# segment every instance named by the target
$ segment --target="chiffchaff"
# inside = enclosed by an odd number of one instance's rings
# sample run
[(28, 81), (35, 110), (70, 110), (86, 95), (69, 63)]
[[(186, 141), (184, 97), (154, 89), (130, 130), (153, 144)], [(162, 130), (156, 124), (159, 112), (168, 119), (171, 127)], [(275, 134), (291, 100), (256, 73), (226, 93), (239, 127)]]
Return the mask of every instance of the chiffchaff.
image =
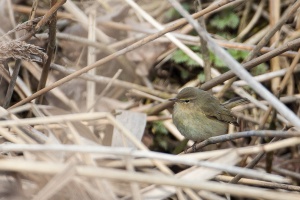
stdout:
[(231, 108), (232, 108), (238, 105), (248, 103), (248, 100), (241, 98), (236, 98), (222, 104), (213, 96), (209, 93), (200, 89), (193, 87), (188, 87), (181, 90), (175, 98), (169, 100), (175, 102), (173, 114), (173, 122), (182, 135), (186, 138), (198, 142), (207, 139), (210, 137), (224, 134), (227, 132), (228, 124), (230, 123), (238, 126), (237, 120), (235, 116), (231, 112)]

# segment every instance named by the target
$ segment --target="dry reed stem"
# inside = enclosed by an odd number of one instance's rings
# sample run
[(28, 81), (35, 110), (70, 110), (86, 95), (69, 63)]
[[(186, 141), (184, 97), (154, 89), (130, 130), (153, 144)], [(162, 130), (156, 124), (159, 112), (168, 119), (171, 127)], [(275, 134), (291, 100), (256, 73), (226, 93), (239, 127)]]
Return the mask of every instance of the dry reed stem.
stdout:
[(238, 41), (240, 40), (252, 29), (259, 19), (263, 10), (265, 3), (265, 1), (261, 1), (255, 14), (252, 18), (251, 20), (248, 24), (239, 34), (239, 35), (234, 39)]
[[(156, 90), (140, 85), (129, 82), (116, 79), (112, 83), (112, 85), (128, 89), (136, 89), (153, 95), (156, 96), (167, 99), (171, 97), (171, 95), (165, 92)], [(112, 78), (96, 75), (95, 76), (87, 74), (84, 74), (78, 77), (86, 80), (94, 81), (98, 83), (105, 84), (107, 84), (111, 82)], [(71, 68), (67, 68), (57, 64), (52, 64), (52, 69), (54, 69), (65, 74), (71, 74), (75, 72), (77, 71)]]
[(68, 184), (75, 175), (76, 173), (76, 169), (75, 167), (76, 165), (70, 163), (65, 166), (65, 167), (62, 171), (56, 174), (55, 175), (34, 197), (33, 200), (46, 200), (50, 198), (55, 194), (67, 184)]
[(30, 118), (20, 119), (8, 120), (4, 121), (0, 121), (0, 127), (5, 127), (18, 126), (27, 125), (44, 124), (61, 123), (71, 121), (78, 121), (95, 120), (106, 117), (108, 113), (100, 112), (97, 112), (93, 113), (84, 113), (74, 114), (62, 115), (43, 117)]
[[(189, 160), (184, 161), (184, 159), (191, 159), (204, 160), (213, 157), (219, 156), (228, 153), (230, 149), (217, 150), (213, 151), (181, 155), (177, 156), (160, 153), (144, 150), (134, 150), (130, 148), (124, 147), (116, 147), (96, 146), (80, 145), (56, 144), (42, 145), (40, 144), (32, 145), (20, 143), (20, 144), (17, 143), (13, 144), (6, 144), (0, 145), (0, 151), (12, 151), (16, 152), (21, 151), (44, 151), (57, 152), (62, 151), (62, 152), (85, 153), (111, 154), (118, 156), (132, 156), (137, 157), (156, 158), (160, 158), (164, 160), (170, 160), (174, 163), (177, 159), (183, 164), (189, 165)], [(250, 147), (238, 148), (238, 154), (242, 153), (244, 154), (248, 153), (252, 154), (257, 152), (257, 150), (250, 151)]]
[[(93, 106), (96, 102), (96, 82), (91, 81), (87, 81), (86, 88), (87, 93), (86, 100), (86, 108), (89, 108), (89, 112), (93, 112), (94, 110)], [(93, 42), (97, 41), (96, 40), (96, 10), (91, 10), (88, 17), (89, 26), (88, 27), (88, 39)], [(90, 46), (88, 46), (87, 59), (87, 64), (89, 65), (95, 62), (96, 62), (96, 50), (94, 47)], [(87, 73), (87, 74), (94, 75), (96, 74), (96, 69), (93, 69), (88, 72)], [(92, 131), (95, 129), (92, 127), (90, 127), (91, 131)]]
[[(108, 46), (106, 46), (101, 43), (97, 42), (93, 42), (90, 40), (86, 38), (78, 36), (68, 34), (64, 33), (57, 33), (57, 38), (63, 40), (72, 41), (76, 43), (79, 43), (84, 45), (91, 46), (104, 50)], [(242, 43), (227, 41), (226, 41), (215, 39), (216, 42), (221, 46), (225, 48), (232, 49), (243, 50), (247, 50), (249, 51), (255, 48), (255, 45), (253, 45)], [(185, 44), (192, 45), (199, 45), (199, 41), (198, 37), (189, 35), (187, 35), (180, 33), (172, 33), (175, 37)], [(294, 51), (286, 51), (281, 54), (281, 56), (294, 57), (298, 54)], [(151, 34), (157, 32), (153, 29), (148, 30), (145, 26), (145, 28), (136, 30), (136, 31), (141, 32), (143, 32)], [(262, 54), (263, 53), (266, 53), (271, 51), (275, 49), (272, 47), (264, 47), (260, 50)], [(165, 38), (166, 37), (162, 37), (155, 40), (164, 43), (170, 43), (169, 39)], [(40, 33), (42, 34), (37, 34), (36, 37), (42, 39), (46, 39), (48, 36), (44, 33)], [(117, 44), (121, 42), (122, 41), (119, 41), (110, 45), (108, 45), (112, 48), (117, 48), (119, 45)], [(131, 26), (118, 23), (119, 26), (131, 27)], [(108, 23), (116, 23), (114, 22), (103, 22), (103, 26), (104, 25)], [(127, 42), (130, 43), (135, 42), (131, 40)], [(129, 39), (128, 38), (124, 40), (124, 42)], [(125, 30), (121, 28), (120, 28), (119, 29), (121, 30)], [(134, 27), (130, 28), (134, 30)], [(124, 44), (120, 45), (123, 46), (124, 46)], [(135, 38), (139, 38), (138, 36)], [(125, 29), (126, 31), (128, 28)]]
[[(31, 96), (24, 99), (9, 108), (13, 108), (24, 104), (34, 99), (48, 91), (53, 89), (87, 72), (92, 69), (97, 67), (120, 56), (137, 48), (144, 45), (153, 40), (167, 33), (176, 29), (185, 24), (186, 24), (186, 19), (181, 19), (183, 20), (180, 20), (175, 24), (166, 28), (163, 30), (149, 36), (133, 44), (106, 57), (102, 59), (91, 65), (89, 65), (61, 79), (39, 91), (35, 93)], [(222, 0), (217, 4), (213, 4), (205, 9), (195, 14), (194, 17), (199, 17), (217, 8), (222, 6), (229, 2), (229, 0)]]
[[(201, 37), (207, 41), (208, 46), (212, 52), (218, 56), (231, 70), (233, 70), (236, 75), (240, 78), (248, 82), (249, 86), (261, 96), (270, 102), (270, 104), (292, 124), (297, 127), (300, 127), (300, 119), (290, 110), (283, 104), (270, 92), (259, 83), (252, 78), (251, 74), (247, 71), (234, 59), (223, 49), (218, 46), (207, 33), (183, 8), (176, 0), (169, 0), (177, 11), (189, 21), (193, 26), (199, 35)], [(295, 5), (295, 7), (299, 7), (300, 3)]]
[[(244, 178), (243, 178), (238, 181), (240, 182), (238, 183), (247, 185), (258, 186), (265, 187), (275, 189), (273, 188), (289, 190), (294, 191), (300, 191), (300, 187), (298, 186), (283, 184), (268, 182), (257, 180), (250, 179)], [(222, 181), (230, 182), (234, 177), (221, 175), (219, 175), (215, 177), (215, 180)]]
[[(150, 175), (142, 173), (134, 172), (134, 173), (126, 171), (113, 169), (109, 169), (97, 167), (87, 166), (76, 166), (76, 175), (96, 178), (102, 178), (128, 182), (136, 182), (152, 184), (176, 186), (176, 187), (191, 188), (197, 190), (206, 190), (218, 193), (225, 194), (225, 193), (234, 195), (239, 196), (255, 198), (262, 198), (276, 200), (280, 200), (286, 198), (292, 200), (298, 200), (300, 197), (300, 195), (291, 193), (282, 192), (267, 190), (239, 185), (225, 184), (221, 184), (213, 182), (205, 181), (200, 181), (182, 180), (178, 181), (178, 178), (172, 178), (174, 177), (160, 175), (158, 176)], [(0, 169), (8, 171), (15, 171), (31, 173), (57, 174), (65, 169), (65, 164), (43, 163), (45, 162), (31, 161), (5, 160), (0, 160)]]
[[(246, 176), (275, 181), (282, 182), (289, 181), (285, 178), (283, 178), (276, 175), (268, 174), (261, 172), (254, 171), (232, 166), (220, 165), (204, 161), (198, 161), (188, 154), (186, 155), (182, 155), (181, 157), (147, 151), (138, 151), (126, 148), (113, 148), (96, 146), (94, 147), (71, 145), (55, 145), (23, 145), (16, 146), (10, 145), (1, 145), (0, 150), (7, 151), (52, 151), (75, 152), (79, 152), (86, 153), (91, 152), (96, 153), (107, 153), (115, 155), (130, 156), (141, 157), (145, 157), (155, 159), (160, 159), (173, 162), (180, 164), (200, 166), (212, 168), (236, 174), (236, 173), (240, 173)], [(287, 139), (262, 146), (246, 147), (236, 149), (236, 153), (240, 155), (245, 154), (249, 154), (263, 152), (268, 152), (287, 147), (296, 145), (300, 143), (300, 138), (291, 138)], [(228, 152), (228, 150), (223, 150), (223, 152)], [(188, 156), (189, 160), (185, 160)]]
[[(67, 196), (73, 193), (80, 199), (101, 197), (108, 199), (127, 198), (141, 199), (152, 192), (162, 189), (171, 189), (158, 193), (167, 198), (175, 194), (179, 200), (187, 197), (191, 199), (224, 199), (227, 195), (239, 196), (254, 199), (281, 199), (285, 198), (294, 199), (300, 199), (299, 194), (294, 194), (289, 191), (299, 191), (299, 186), (293, 186), (288, 177), (298, 181), (297, 171), (287, 170), (282, 166), (275, 166), (273, 174), (260, 173), (261, 169), (245, 170), (236, 166), (243, 155), (247, 155), (265, 152), (284, 152), (290, 149), (292, 159), (296, 160), (298, 152), (294, 150), (300, 143), (299, 137), (289, 138), (269, 144), (209, 151), (175, 156), (151, 152), (139, 141), (132, 137), (132, 133), (126, 129), (123, 124), (118, 123), (113, 115), (106, 113), (87, 113), (41, 117), (49, 113), (46, 106), (34, 106), (28, 104), (5, 111), (1, 110), (1, 116), (6, 120), (0, 121), (0, 134), (5, 140), (16, 144), (1, 144), (0, 149), (3, 157), (0, 161), (0, 171), (5, 172), (10, 171), (18, 173), (20, 184), (25, 185), (27, 181), (37, 186), (34, 199), (56, 198), (61, 193)], [(134, 94), (144, 99), (151, 100), (150, 104), (135, 105), (131, 109), (140, 111), (172, 96), (175, 88), (150, 89), (143, 86), (111, 78), (86, 74), (54, 64), (51, 65), (59, 71), (68, 74), (74, 73), (78, 74), (63, 80), (71, 80), (81, 73), (85, 74), (79, 77), (96, 83), (107, 84), (107, 89), (112, 85), (128, 89), (133, 89)], [(137, 38), (131, 37), (106, 46), (93, 40), (92, 38), (73, 37), (69, 39), (78, 43), (112, 53), (111, 48), (119, 48), (137, 41), (130, 49), (124, 49), (110, 56), (111, 60), (158, 37), (157, 41), (164, 43), (171, 42), (154, 29), (121, 24), (114, 22), (103, 22), (108, 26), (116, 30), (137, 31), (143, 34), (137, 34)], [(85, 127), (96, 127), (106, 124), (111, 124), (143, 150), (133, 150), (126, 148), (115, 148), (100, 146), (82, 136), (83, 131), (75, 127), (77, 121)], [(270, 52), (244, 65), (247, 66), (264, 62), (277, 55), (295, 58), (292, 67), (296, 59), (297, 52), (284, 52), (299, 45), (299, 39), (275, 48), (265, 47), (258, 52)], [(257, 101), (254, 97), (255, 109), (253, 104), (241, 108), (247, 111), (241, 115), (246, 119), (258, 122), (262, 112), (259, 108), (266, 108), (266, 102)], [(232, 178), (217, 176), (224, 172), (229, 172), (245, 176), (277, 182), (261, 181), (247, 178), (240, 180), (244, 186), (206, 181), (213, 178), (227, 182)], [(241, 43), (235, 43), (215, 40), (221, 47), (239, 49), (253, 49), (258, 47)], [(171, 34), (183, 43), (191, 45), (198, 45), (198, 38), (178, 33)], [(78, 104), (70, 105), (70, 99), (63, 93), (55, 92), (56, 97), (68, 106), (78, 111)], [(286, 73), (286, 69), (260, 76), (260, 81), (266, 81)], [(25, 119), (18, 119), (13, 114), (31, 110), (35, 115), (40, 117)], [(176, 175), (167, 167), (173, 165), (182, 166), (193, 166)], [(298, 136), (295, 132), (270, 132), (269, 136), (281, 136), (285, 137)], [(148, 116), (149, 120), (161, 120), (170, 119), (170, 113), (165, 110), (162, 116)], [(38, 78), (38, 65), (27, 65), (27, 69)], [(232, 86), (238, 94), (249, 95), (236, 87), (245, 84), (235, 81)], [(37, 132), (37, 129), (43, 131), (41, 139), (37, 141), (28, 131)], [(284, 102), (294, 102), (299, 98), (297, 94), (280, 99)], [(117, 192), (117, 184), (122, 182), (126, 185), (122, 190), (127, 190), (132, 194)], [(262, 38), (261, 33), (267, 33), (262, 30), (258, 35), (254, 33), (251, 39), (256, 40)], [(74, 10), (73, 15), (80, 19), (80, 13), (87, 17), (86, 13)], [(69, 35), (59, 33), (57, 38), (68, 39)], [(265, 132), (252, 132), (253, 135), (266, 136)], [(65, 82), (61, 81), (57, 84), (51, 85), (44, 92)], [(144, 41), (140, 39), (146, 34), (154, 34), (145, 38), (152, 39)], [(68, 164), (71, 159), (77, 163), (70, 168)], [(233, 5), (238, 2), (220, 1)], [(294, 70), (289, 70), (288, 73), (297, 75)], [(236, 138), (234, 133), (225, 137)], [(281, 125), (282, 117), (275, 121)], [(164, 121), (165, 126), (170, 125), (170, 121)], [(213, 80), (209, 83), (217, 84), (217, 80)], [(267, 187), (274, 190), (260, 189), (263, 187)], [(265, 17), (266, 13), (262, 10), (261, 15)], [(288, 35), (287, 31), (283, 27), (283, 32)], [(97, 65), (89, 63), (88, 67)], [(25, 85), (20, 89), (26, 91)], [(38, 143), (49, 143), (45, 146)], [(28, 96), (31, 92), (23, 92)], [(276, 153), (277, 159), (282, 159)], [(244, 166), (242, 160), (239, 166)], [(43, 14), (50, 14), (46, 10)], [(71, 14), (64, 14), (68, 18)], [(100, 64), (107, 62), (100, 60)], [(73, 187), (73, 192), (68, 188)], [(183, 30), (189, 30), (188, 26)], [(215, 91), (221, 88), (215, 87)], [(119, 64), (124, 64), (119, 60)], [(222, 80), (222, 75), (218, 79)], [(63, 13), (58, 12), (59, 16)], [(284, 175), (279, 176), (275, 173)], [(237, 144), (241, 146), (245, 144)], [(249, 163), (248, 159), (245, 163)]]

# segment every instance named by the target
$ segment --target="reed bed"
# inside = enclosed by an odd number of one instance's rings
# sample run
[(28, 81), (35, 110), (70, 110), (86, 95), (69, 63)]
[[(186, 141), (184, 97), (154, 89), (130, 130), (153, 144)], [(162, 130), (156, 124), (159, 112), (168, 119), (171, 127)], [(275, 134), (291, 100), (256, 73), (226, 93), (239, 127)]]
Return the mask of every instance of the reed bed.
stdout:
[[(136, 1), (131, 0), (93, 1), (14, 1), (0, 0), (0, 8), (2, 12), (0, 46), (1, 85), (0, 132), (0, 198), (5, 199), (136, 199), (189, 199), (198, 200), (245, 199), (300, 200), (299, 149), (300, 145), (299, 93), (299, 55), (300, 40), (298, 34), (299, 22), (298, 9), (300, 2), (291, 0), (255, 1), (230, 0), (185, 2), (173, 0), (163, 1)], [(234, 108), (234, 113), (239, 119), (240, 127), (229, 126), (229, 134), (210, 138), (197, 144), (197, 151), (191, 148), (192, 140), (187, 142), (171, 122), (172, 103), (167, 100), (185, 86), (198, 86), (213, 93), (222, 101), (235, 96), (246, 98), (252, 103)], [(239, 26), (229, 29), (237, 34), (230, 40), (212, 33), (214, 29), (210, 26), (216, 18), (229, 11), (236, 12), (239, 22)], [(191, 67), (184, 61), (178, 61), (174, 56), (178, 49), (197, 67)], [(248, 51), (242, 60), (228, 54), (224, 49)], [(224, 62), (228, 68), (218, 68), (210, 59), (209, 51)], [(255, 67), (264, 62), (265, 69), (261, 74), (256, 74)], [(192, 48), (201, 44), (201, 56)], [(183, 9), (182, 5), (188, 6), (188, 12)]]

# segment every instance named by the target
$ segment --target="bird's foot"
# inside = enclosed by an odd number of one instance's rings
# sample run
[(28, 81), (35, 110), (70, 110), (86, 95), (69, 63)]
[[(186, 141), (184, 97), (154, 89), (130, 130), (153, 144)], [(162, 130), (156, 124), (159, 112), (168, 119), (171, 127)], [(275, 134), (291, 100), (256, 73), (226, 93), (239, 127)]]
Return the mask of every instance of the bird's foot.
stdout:
[(195, 141), (191, 148), (192, 148), (192, 152), (196, 152), (197, 148), (196, 150), (196, 146), (198, 142), (196, 141)]

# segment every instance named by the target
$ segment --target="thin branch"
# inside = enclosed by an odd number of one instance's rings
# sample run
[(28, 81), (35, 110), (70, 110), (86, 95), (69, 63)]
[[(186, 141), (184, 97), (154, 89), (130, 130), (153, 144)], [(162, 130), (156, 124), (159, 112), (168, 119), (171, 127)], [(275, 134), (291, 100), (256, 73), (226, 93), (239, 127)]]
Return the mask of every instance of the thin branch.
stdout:
[(15, 63), (15, 65), (13, 73), (8, 87), (6, 95), (4, 100), (3, 107), (6, 108), (8, 107), (11, 101), (12, 95), (14, 90), (14, 86), (15, 87), (19, 72), (21, 65), (21, 60), (19, 59), (17, 59)]
[[(44, 88), (46, 84), (50, 68), (50, 66), (56, 45), (56, 28), (57, 16), (57, 12), (55, 11), (51, 17), (49, 25), (49, 39), (47, 47), (47, 54), (48, 58), (44, 65), (42, 70), (40, 79), (39, 80), (38, 87), (37, 91), (38, 91)], [(42, 95), (37, 99), (37, 103), (39, 104), (42, 104), (43, 99), (43, 95)], [(56, 6), (54, 5), (56, 4), (60, 4), (56, 1), (58, 0), (52, 0), (51, 3), (51, 8)]]
[[(279, 137), (283, 138), (290, 137), (300, 137), (300, 132), (295, 132), (279, 131), (261, 130), (259, 131), (250, 131), (240, 132), (223, 135), (212, 137), (208, 138), (208, 139), (201, 142), (196, 145), (196, 149), (200, 149), (208, 145), (213, 144), (229, 141), (230, 141), (241, 138), (256, 136), (261, 137)], [(187, 150), (187, 154), (188, 153), (192, 152), (192, 148), (190, 148)]]

